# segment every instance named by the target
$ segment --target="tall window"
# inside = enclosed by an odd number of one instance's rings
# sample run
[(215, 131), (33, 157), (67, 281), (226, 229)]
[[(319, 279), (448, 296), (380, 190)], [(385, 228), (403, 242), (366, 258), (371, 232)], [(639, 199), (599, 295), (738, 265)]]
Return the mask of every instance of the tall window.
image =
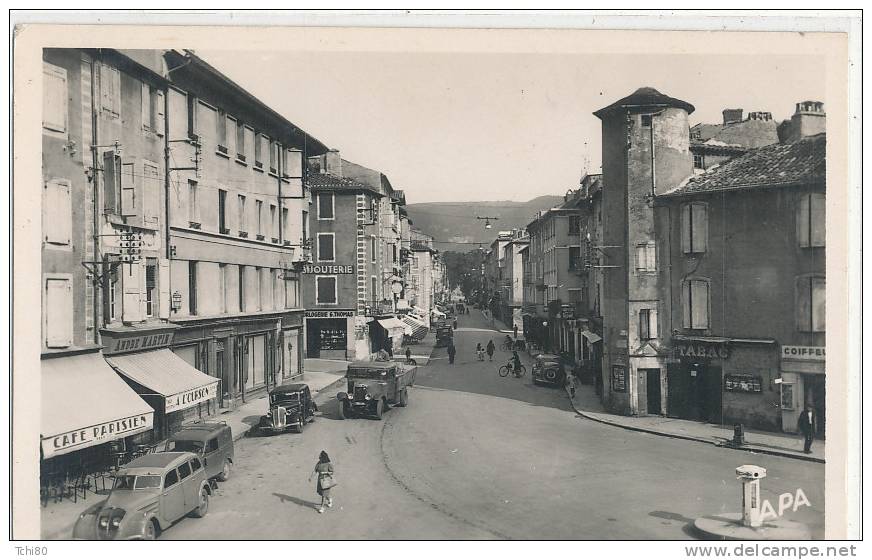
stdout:
[(825, 246), (825, 207), (826, 201), (825, 194), (821, 193), (810, 193), (808, 194), (803, 194), (800, 198), (797, 216), (797, 233), (799, 241), (799, 246), (804, 248)]
[(581, 268), (581, 247), (569, 247), (569, 270), (573, 271)]
[(236, 158), (244, 163), (246, 159), (245, 154), (245, 129), (244, 125), (241, 121), (237, 121), (236, 136), (236, 152), (237, 150)]
[(569, 235), (579, 235), (580, 231), (581, 217), (578, 215), (570, 215), (569, 218), (569, 232), (568, 230)]
[(316, 304), (337, 304), (337, 276), (316, 276)]
[(199, 224), (200, 220), (199, 203), (199, 193), (197, 181), (188, 179), (188, 220), (191, 225)]
[(109, 303), (108, 308), (108, 317), (109, 321), (115, 321), (118, 317), (117, 311), (118, 291), (118, 268), (112, 268), (109, 277), (108, 299)]
[(103, 115), (109, 118), (118, 118), (120, 115), (120, 99), (121, 95), (120, 78), (120, 73), (118, 69), (104, 64), (100, 66), (100, 85), (101, 107)]
[(197, 279), (197, 261), (188, 261), (188, 299), (189, 315), (197, 315)]
[(334, 196), (332, 192), (318, 193), (318, 220), (333, 220), (335, 215), (334, 208)]
[(270, 141), (269, 146), (269, 169), (270, 173), (277, 174), (277, 161), (278, 143), (274, 141)]
[(157, 303), (156, 299), (157, 267), (157, 259), (153, 258), (147, 258), (145, 270), (146, 276), (145, 296), (146, 304), (146, 317), (153, 317), (155, 309)]
[(257, 228), (256, 232), (259, 240), (264, 238), (263, 231), (263, 202), (257, 199), (256, 204), (256, 212)]
[(238, 271), (238, 284), (239, 288), (238, 293), (238, 304), (240, 312), (245, 311), (245, 299), (246, 301), (245, 292), (245, 266), (239, 264)]
[(222, 154), (227, 155), (228, 151), (227, 142), (227, 116), (225, 112), (219, 109), (217, 116), (216, 125), (217, 151)]
[(286, 242), (288, 241), (289, 227), (289, 213), (288, 208), (282, 208), (282, 232), (283, 238)]
[(635, 267), (637, 272), (647, 273), (656, 272), (656, 245), (652, 242), (641, 244), (636, 245), (636, 262)]
[(255, 168), (260, 169), (263, 167), (262, 160), (262, 143), (265, 137), (255, 131), (254, 136), (254, 157), (255, 161), (254, 164)]
[(66, 69), (43, 62), (43, 128), (60, 133), (66, 133), (68, 126), (68, 100), (67, 73)]
[(243, 195), (238, 195), (238, 229), (241, 235), (247, 233), (246, 212), (245, 203), (246, 205), (246, 197)]
[(335, 234), (331, 233), (318, 233), (318, 260), (331, 262), (335, 260)]
[(371, 262), (374, 263), (376, 262), (377, 250), (377, 244), (375, 236), (370, 236), (370, 250)]
[(308, 227), (309, 211), (302, 211), (301, 227), (302, 229), (302, 240), (304, 244), (308, 238)]
[(219, 263), (219, 304), (221, 313), (226, 313), (228, 308), (227, 301), (228, 286), (227, 267), (226, 263)]
[(218, 194), (219, 207), (218, 211), (219, 229), (219, 233), (226, 234), (230, 232), (227, 226), (227, 191), (219, 189)]
[(263, 307), (263, 271), (262, 267), (255, 267), (256, 274), (257, 290), (256, 294), (257, 302), (257, 309), (262, 311)]
[(709, 329), (710, 290), (710, 286), (708, 280), (689, 280), (684, 283), (682, 290), (683, 326), (687, 329)]
[(649, 340), (657, 338), (657, 317), (655, 309), (639, 309), (639, 336), (640, 340)]
[(187, 106), (188, 118), (187, 123), (188, 135), (191, 140), (199, 140), (198, 131), (198, 118), (199, 102), (196, 96), (188, 94), (187, 99)]
[(693, 165), (695, 169), (705, 169), (704, 162), (704, 156), (701, 154), (694, 154), (693, 157)]
[(272, 204), (270, 206), (270, 230), (272, 238), (276, 243), (278, 240), (277, 213), (277, 209), (276, 205)]
[(164, 132), (164, 95), (162, 91), (143, 83), (141, 86), (141, 104), (142, 126), (143, 130), (149, 131), (162, 136)]
[(682, 206), (681, 210), (682, 216), (681, 222), (682, 226), (682, 248), (684, 253), (703, 253), (707, 251), (708, 221), (707, 205), (702, 202), (693, 202)]
[(796, 305), (797, 325), (797, 330), (801, 332), (825, 332), (826, 281), (824, 277), (801, 277), (797, 279), (797, 301)]

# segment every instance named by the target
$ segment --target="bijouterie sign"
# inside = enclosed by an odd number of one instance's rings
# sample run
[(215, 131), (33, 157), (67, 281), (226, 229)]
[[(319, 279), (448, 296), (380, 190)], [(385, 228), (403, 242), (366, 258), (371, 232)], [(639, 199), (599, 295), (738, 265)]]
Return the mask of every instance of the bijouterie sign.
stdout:
[(309, 265), (305, 265), (302, 270), (304, 274), (354, 274), (354, 265)]
[(171, 412), (188, 408), (197, 404), (211, 399), (216, 396), (217, 382), (185, 391), (166, 397), (165, 402), (165, 412)]
[(153, 412), (119, 419), (42, 438), (42, 451), (45, 458), (98, 444), (105, 441), (111, 441), (151, 429), (153, 422)]

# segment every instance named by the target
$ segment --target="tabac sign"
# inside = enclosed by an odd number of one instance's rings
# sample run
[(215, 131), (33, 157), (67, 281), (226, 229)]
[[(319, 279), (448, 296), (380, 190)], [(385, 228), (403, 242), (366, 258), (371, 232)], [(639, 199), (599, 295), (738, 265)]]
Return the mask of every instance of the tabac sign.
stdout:
[(728, 349), (726, 343), (718, 342), (686, 341), (674, 341), (673, 346), (673, 358), (678, 359), (727, 359), (729, 355)]
[(42, 437), (41, 441), (43, 457), (46, 458), (65, 453), (139, 433), (151, 429), (153, 424), (153, 412), (136, 415), (107, 422), (54, 435)]

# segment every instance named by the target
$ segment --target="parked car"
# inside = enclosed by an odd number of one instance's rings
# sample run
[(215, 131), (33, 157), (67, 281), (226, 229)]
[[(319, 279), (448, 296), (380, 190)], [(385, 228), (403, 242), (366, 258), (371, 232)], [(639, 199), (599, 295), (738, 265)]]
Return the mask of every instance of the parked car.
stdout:
[(381, 421), (383, 413), (393, 404), (404, 408), (408, 403), (408, 387), (413, 385), (416, 371), (416, 367), (387, 362), (353, 362), (347, 366), (346, 378), (348, 392), (341, 392), (336, 395), (339, 402), (339, 415), (341, 419), (370, 414)]
[(566, 374), (564, 365), (560, 357), (552, 354), (539, 354), (535, 359), (532, 370), (532, 377), (534, 384), (545, 383), (560, 386), (564, 383)]
[(225, 482), (230, 476), (234, 461), (234, 446), (231, 428), (224, 422), (203, 422), (185, 426), (168, 439), (164, 447), (164, 452), (175, 452), (186, 451), (196, 453), (202, 458), (208, 479), (216, 479)]
[(294, 383), (277, 386), (269, 392), (269, 412), (260, 418), (259, 430), (272, 433), (277, 433), (292, 429), (298, 433), (302, 433), (304, 424), (314, 421), (317, 408), (307, 384), (301, 383)]
[(127, 464), (117, 472), (113, 487), (108, 497), (85, 510), (76, 522), (73, 531), (73, 538), (81, 540), (152, 540), (178, 520), (189, 514), (201, 518), (207, 514), (212, 490), (201, 458), (196, 454), (188, 452), (161, 452), (147, 454)]

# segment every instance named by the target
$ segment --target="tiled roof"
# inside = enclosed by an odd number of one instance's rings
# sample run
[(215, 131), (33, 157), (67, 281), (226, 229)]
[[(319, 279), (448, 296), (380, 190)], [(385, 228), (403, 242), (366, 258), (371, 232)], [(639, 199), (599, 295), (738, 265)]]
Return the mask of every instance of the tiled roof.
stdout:
[(639, 106), (648, 107), (675, 107), (683, 109), (689, 114), (693, 113), (695, 109), (693, 105), (685, 101), (667, 96), (650, 87), (643, 87), (638, 89), (630, 95), (615, 102), (608, 106), (598, 110), (593, 113), (597, 117), (601, 118), (610, 113), (628, 107), (635, 107)]
[(664, 196), (678, 196), (698, 193), (807, 184), (825, 181), (826, 134), (822, 133), (787, 144), (775, 144), (752, 150), (743, 155), (711, 168), (704, 173), (690, 177), (674, 189), (664, 194)]
[(310, 189), (317, 190), (350, 191), (348, 192), (363, 190), (377, 192), (369, 186), (351, 179), (340, 177), (325, 173), (309, 173), (307, 176), (307, 185)]

